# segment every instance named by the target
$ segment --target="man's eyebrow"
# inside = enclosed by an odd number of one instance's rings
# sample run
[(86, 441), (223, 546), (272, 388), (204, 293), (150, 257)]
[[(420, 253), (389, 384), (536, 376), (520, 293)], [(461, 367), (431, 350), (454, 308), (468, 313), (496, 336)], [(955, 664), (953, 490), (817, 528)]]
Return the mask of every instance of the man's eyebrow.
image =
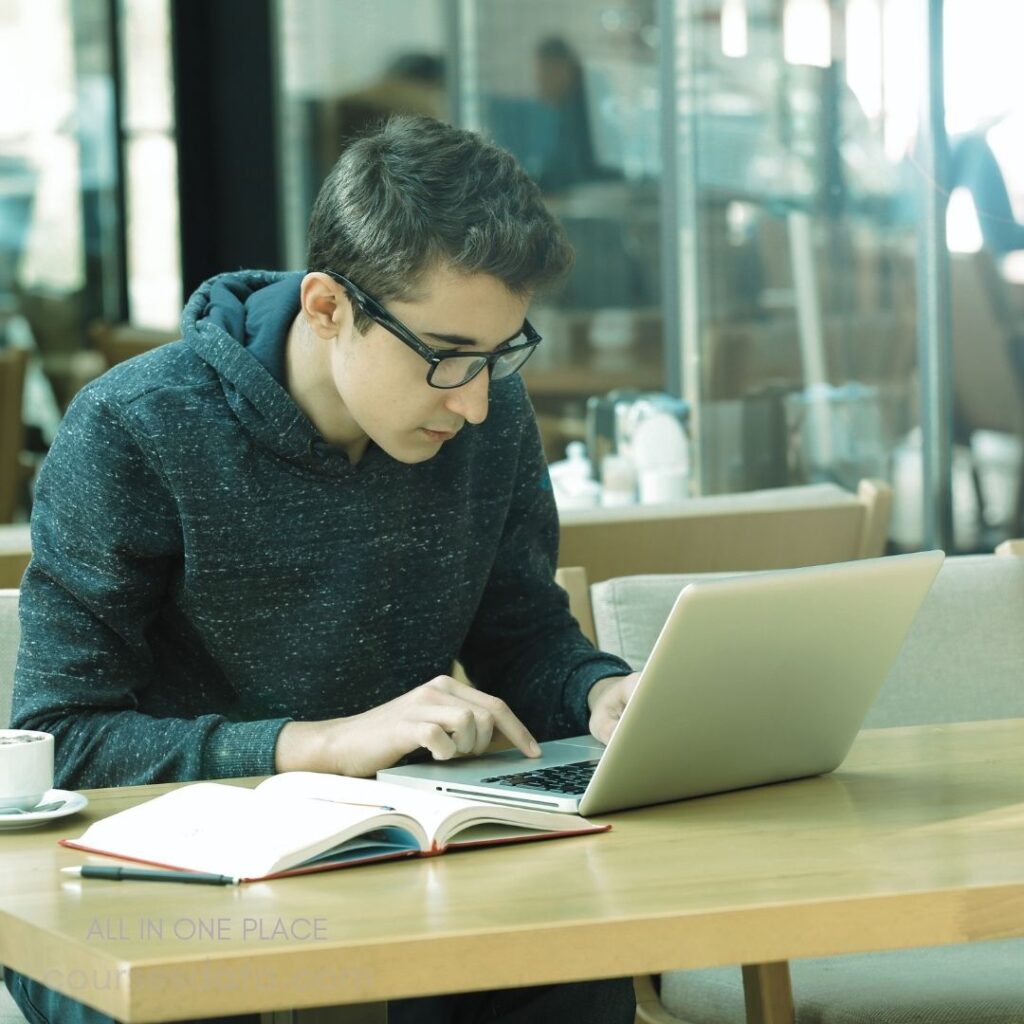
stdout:
[[(459, 347), (480, 347), (481, 342), (477, 340), (463, 336), (446, 334), (431, 332), (423, 332), (424, 337), (430, 338)], [(498, 343), (497, 348), (514, 340), (524, 334), (525, 324), (524, 320), (524, 325), (511, 336)]]

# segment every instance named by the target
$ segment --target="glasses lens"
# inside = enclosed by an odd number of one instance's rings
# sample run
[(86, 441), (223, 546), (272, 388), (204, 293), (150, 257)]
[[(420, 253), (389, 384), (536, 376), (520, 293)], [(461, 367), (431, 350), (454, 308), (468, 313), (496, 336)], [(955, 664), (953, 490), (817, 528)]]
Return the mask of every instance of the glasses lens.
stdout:
[(536, 346), (531, 344), (516, 348), (501, 355), (494, 363), (491, 376), (491, 380), (499, 380), (514, 374), (521, 368), (533, 352)]
[(483, 369), (487, 361), (483, 356), (456, 356), (441, 360), (435, 367), (430, 381), (435, 387), (448, 388), (457, 387), (467, 383)]
[[(445, 388), (455, 388), (467, 383), (479, 374), (487, 364), (488, 359), (481, 356), (462, 355), (445, 358), (435, 366), (430, 377), (430, 382), (434, 387)], [(535, 350), (536, 344), (523, 344), (515, 347), (499, 355), (491, 365), (490, 380), (496, 380), (506, 378), (516, 373)]]

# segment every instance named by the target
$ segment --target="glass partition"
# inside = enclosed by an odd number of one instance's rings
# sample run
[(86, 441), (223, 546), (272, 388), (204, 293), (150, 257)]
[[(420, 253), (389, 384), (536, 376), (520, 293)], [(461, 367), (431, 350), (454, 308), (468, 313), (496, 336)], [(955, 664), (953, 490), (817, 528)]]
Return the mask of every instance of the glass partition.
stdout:
[(567, 7), (538, 0), (469, 1), (459, 4), (455, 42), (461, 58), (458, 91), (461, 119), (515, 153), (543, 190), (550, 208), (559, 217), (576, 249), (577, 259), (572, 275), (558, 294), (541, 297), (533, 319), (546, 340), (524, 372), (539, 416), (550, 459), (563, 458), (567, 442), (585, 438), (587, 399), (614, 391), (659, 392), (665, 387), (661, 263), (665, 215), (661, 190), (661, 92), (657, 11), (649, 0), (609, 4), (599, 0), (578, 0)]
[(1005, 537), (1024, 535), (1024, 223), (1024, 148), (1021, 143), (1024, 120), (1024, 71), (1015, 45), (1024, 27), (1024, 7), (995, 0), (945, 0), (945, 104), (949, 135), (948, 234), (952, 312), (953, 479), (954, 516), (959, 548), (987, 550)]
[(680, 293), (695, 307), (676, 310), (680, 355), (675, 382), (691, 403), (696, 482), (705, 494), (828, 480), (853, 489), (864, 476), (891, 478), (915, 425), (917, 203), (910, 159), (922, 73), (905, 45), (897, 64), (893, 44), (911, 27), (880, 0), (786, 0), (695, 0), (676, 5), (668, 58), (676, 68), (674, 177), (693, 179), (678, 187), (680, 235), (693, 241), (679, 258)]
[(288, 266), (305, 267), (305, 229), (314, 198), (347, 139), (370, 124), (393, 113), (419, 113), (448, 120), (450, 113), (447, 90), (451, 63), (446, 0), (278, 0), (280, 92), (279, 131), (284, 187), (283, 203)]
[[(85, 352), (87, 324), (98, 316), (117, 317), (122, 307), (121, 237), (116, 110), (109, 6), (101, 0), (9, 0), (0, 14), (0, 86), (7, 101), (0, 105), (0, 345), (26, 349), (29, 354), (23, 401), (26, 451), (19, 456), (27, 475), (30, 457), (39, 458), (51, 440), (63, 408), (78, 388), (102, 367), (95, 353)], [(28, 486), (19, 493), (18, 516), (28, 513)]]
[[(530, 0), (280, 0), (284, 73), (282, 139), (288, 176), (289, 261), (300, 266), (308, 205), (353, 122), (391, 110), (423, 110), (483, 132), (518, 155), (576, 244), (578, 265), (560, 293), (540, 299), (533, 319), (547, 340), (525, 370), (551, 460), (562, 459), (568, 441), (588, 439), (594, 462), (623, 442), (618, 409), (654, 392), (687, 426), (690, 468), (688, 494), (709, 494), (827, 481), (852, 489), (864, 477), (882, 477), (895, 487), (892, 539), (897, 548), (920, 547), (926, 530), (926, 448), (945, 445), (941, 403), (926, 416), (933, 372), (957, 390), (952, 487), (957, 549), (975, 549), (996, 540), (978, 488), (996, 488), (988, 508), (1007, 512), (1020, 488), (1018, 429), (982, 430), (987, 395), (1013, 418), (1024, 406), (1013, 373), (1006, 369), (1007, 332), (1024, 306), (1003, 284), (1023, 262), (1016, 249), (991, 261), (975, 250), (952, 262), (954, 382), (942, 360), (921, 367), (919, 355), (941, 337), (942, 301), (921, 285), (945, 257), (941, 235), (923, 228), (951, 190), (951, 246), (961, 247), (964, 200), (944, 179), (926, 119), (929, 77), (942, 56), (928, 50), (930, 0)], [(1012, 78), (1011, 48), (985, 48), (999, 32), (1002, 4), (947, 0), (947, 50), (950, 117), (988, 130), (994, 93), (978, 86), (982, 49)], [(987, 135), (1011, 188), (997, 223), (1015, 217), (1023, 175), (1009, 128), (996, 126)], [(998, 385), (964, 390), (983, 351), (974, 344), (987, 319), (994, 323), (1004, 367)], [(1002, 468), (995, 476), (976, 458), (979, 443)], [(978, 251), (994, 214), (973, 226)]]
[(350, 134), (391, 112), (420, 112), (451, 119), (479, 130), (514, 153), (537, 182), (576, 246), (578, 264), (560, 292), (540, 299), (531, 317), (546, 340), (525, 370), (541, 423), (549, 458), (562, 458), (567, 442), (584, 437), (585, 400), (615, 388), (662, 389), (664, 384), (660, 273), (661, 233), (659, 64), (653, 6), (643, 0), (610, 8), (598, 0), (572, 3), (568, 19), (563, 6), (538, 0), (493, 0), (483, 3), (341, 0), (281, 0), (282, 123), (290, 265), (302, 266), (305, 225), (315, 192)]
[(129, 320), (137, 327), (175, 330), (181, 321), (182, 295), (177, 155), (170, 41), (170, 0), (119, 0), (121, 46), (123, 160), (125, 168), (125, 201), (128, 304)]

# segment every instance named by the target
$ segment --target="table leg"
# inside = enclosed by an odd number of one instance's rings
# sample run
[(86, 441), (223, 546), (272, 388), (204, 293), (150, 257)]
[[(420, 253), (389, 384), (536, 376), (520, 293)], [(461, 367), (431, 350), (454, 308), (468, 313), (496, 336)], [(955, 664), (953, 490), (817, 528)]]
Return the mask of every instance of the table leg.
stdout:
[(794, 1024), (794, 1010), (788, 961), (742, 966), (747, 1024)]

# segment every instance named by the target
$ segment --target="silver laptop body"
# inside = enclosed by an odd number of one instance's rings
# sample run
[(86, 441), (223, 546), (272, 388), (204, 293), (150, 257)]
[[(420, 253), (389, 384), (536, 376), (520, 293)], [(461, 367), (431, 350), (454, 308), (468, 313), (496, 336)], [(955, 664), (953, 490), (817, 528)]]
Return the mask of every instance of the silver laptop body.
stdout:
[[(933, 551), (827, 565), (750, 574), (690, 583), (680, 592), (607, 748), (589, 736), (543, 743), (541, 759), (530, 759), (513, 750), (447, 762), (427, 762), (382, 770), (379, 779), (494, 802), (585, 814), (595, 814), (816, 775), (832, 771), (843, 761), (894, 661), (944, 558), (943, 552)], [(538, 784), (537, 771), (583, 762), (591, 776), (580, 793)]]

